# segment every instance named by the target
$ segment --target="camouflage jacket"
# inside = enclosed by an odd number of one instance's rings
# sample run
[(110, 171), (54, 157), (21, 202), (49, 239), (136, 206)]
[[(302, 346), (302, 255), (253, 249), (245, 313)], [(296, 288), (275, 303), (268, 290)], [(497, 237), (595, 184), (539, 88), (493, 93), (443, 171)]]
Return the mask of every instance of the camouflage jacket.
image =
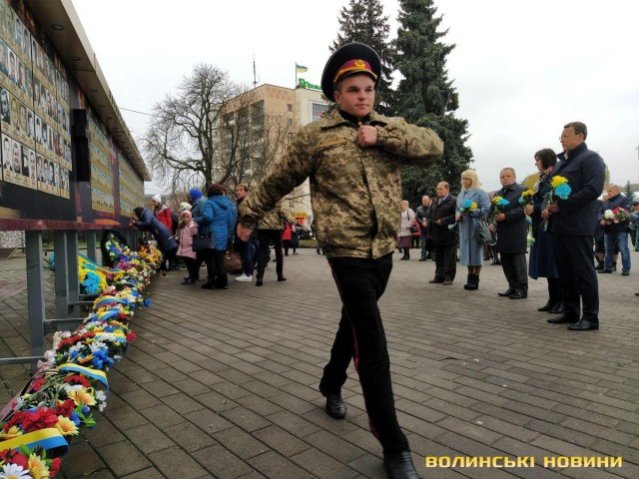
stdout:
[(288, 214), (284, 209), (280, 201), (272, 209), (264, 214), (259, 220), (257, 227), (263, 230), (283, 230), (283, 221), (292, 221)]
[(443, 142), (432, 130), (411, 125), (400, 118), (390, 118), (371, 112), (369, 124), (377, 128), (377, 144), (371, 147), (360, 147), (357, 142), (357, 126), (344, 119), (336, 109), (319, 120), (303, 127), (288, 146), (284, 154), (272, 167), (259, 185), (240, 205), (240, 221), (245, 226), (253, 226), (285, 194), (310, 177), (311, 199), (314, 216), (314, 229), (320, 244), (328, 257), (352, 257), (377, 259), (393, 251), (396, 245), (399, 226), (401, 193), (400, 164), (421, 162), (425, 167), (443, 154)]

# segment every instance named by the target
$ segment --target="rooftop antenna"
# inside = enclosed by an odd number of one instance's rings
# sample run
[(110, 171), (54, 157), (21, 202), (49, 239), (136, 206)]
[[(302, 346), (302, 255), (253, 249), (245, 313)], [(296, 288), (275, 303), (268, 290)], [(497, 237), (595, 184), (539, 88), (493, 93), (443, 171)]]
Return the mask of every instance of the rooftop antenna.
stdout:
[(253, 77), (254, 75), (253, 83), (253, 87), (256, 88), (257, 84), (256, 70), (256, 66), (255, 55), (253, 55)]

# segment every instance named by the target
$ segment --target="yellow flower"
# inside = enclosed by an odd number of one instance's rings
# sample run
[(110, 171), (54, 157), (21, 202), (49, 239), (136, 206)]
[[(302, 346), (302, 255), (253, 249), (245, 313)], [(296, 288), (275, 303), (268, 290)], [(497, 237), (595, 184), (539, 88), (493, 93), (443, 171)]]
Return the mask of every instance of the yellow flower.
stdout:
[(551, 185), (553, 189), (554, 189), (560, 185), (568, 182), (568, 181), (565, 177), (559, 176), (554, 176), (551, 181)]
[(58, 417), (58, 421), (55, 426), (64, 436), (69, 435), (77, 435), (79, 432), (77, 427), (74, 422), (65, 416), (59, 415)]
[[(29, 457), (27, 465), (30, 473), (33, 479), (45, 479), (49, 478), (49, 469), (46, 464), (42, 459), (42, 458), (32, 453)], [(62, 415), (58, 417), (63, 417)]]
[(80, 405), (95, 406), (96, 402), (94, 393), (93, 388), (81, 388), (83, 389), (72, 390), (68, 392), (68, 398), (73, 399), (76, 405)]
[(493, 204), (497, 205), (503, 198), (501, 196), (497, 196), (497, 195), (493, 197), (492, 202)]
[(477, 203), (473, 201), (470, 206), (470, 210), (473, 211), (477, 209)]
[(1, 430), (0, 431), (0, 439), (11, 439), (23, 434), (22, 433), (18, 426), (12, 426), (5, 432)]

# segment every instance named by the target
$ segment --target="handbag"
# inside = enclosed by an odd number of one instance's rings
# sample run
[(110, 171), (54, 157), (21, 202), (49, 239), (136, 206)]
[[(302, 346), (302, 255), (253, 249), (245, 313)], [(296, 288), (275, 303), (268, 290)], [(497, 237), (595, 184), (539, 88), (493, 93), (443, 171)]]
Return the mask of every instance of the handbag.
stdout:
[(232, 274), (236, 274), (242, 272), (242, 263), (241, 258), (238, 252), (231, 250), (227, 250), (224, 257), (225, 269), (227, 273)]
[(474, 236), (477, 243), (481, 245), (487, 244), (489, 246), (493, 246), (496, 244), (496, 240), (493, 235), (489, 228), (488, 222), (484, 218), (480, 218), (478, 221), (477, 228), (475, 229)]
[(192, 249), (196, 252), (203, 251), (209, 249), (214, 249), (216, 245), (215, 238), (214, 234), (209, 231), (204, 231), (192, 236), (193, 238)]

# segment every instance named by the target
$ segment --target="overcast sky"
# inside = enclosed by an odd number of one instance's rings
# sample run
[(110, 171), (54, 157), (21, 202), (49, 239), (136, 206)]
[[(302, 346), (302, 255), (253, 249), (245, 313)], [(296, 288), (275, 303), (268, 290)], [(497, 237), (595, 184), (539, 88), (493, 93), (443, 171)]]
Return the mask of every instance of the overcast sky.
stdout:
[[(609, 167), (612, 181), (621, 184), (639, 182), (639, 70), (637, 30), (639, 2), (624, 0), (538, 0), (531, 2), (500, 0), (438, 0), (435, 4), (448, 32), (443, 41), (457, 46), (448, 57), (448, 73), (460, 95), (460, 106), (455, 115), (468, 120), (474, 165), (486, 190), (498, 188), (498, 171), (505, 166), (514, 166), (520, 179), (534, 172), (533, 153), (544, 147), (560, 150), (558, 138), (566, 121), (584, 121), (589, 128), (588, 147), (599, 152)], [(329, 54), (328, 46), (337, 36), (339, 11), (349, 0), (324, 0), (311, 2), (299, 0), (170, 1), (166, 0), (72, 0), (119, 107), (150, 113), (154, 104), (173, 92), (197, 63), (210, 63), (227, 72), (232, 80), (249, 85), (253, 83), (253, 56), (256, 60), (258, 84), (268, 83), (293, 88), (295, 62), (310, 68), (302, 77), (319, 85), (323, 65)], [(135, 139), (143, 136), (148, 126), (149, 116), (121, 111)], [(385, 11), (395, 32), (397, 22), (398, 0), (384, 0)], [(157, 192), (156, 186), (147, 183), (147, 191)]]

